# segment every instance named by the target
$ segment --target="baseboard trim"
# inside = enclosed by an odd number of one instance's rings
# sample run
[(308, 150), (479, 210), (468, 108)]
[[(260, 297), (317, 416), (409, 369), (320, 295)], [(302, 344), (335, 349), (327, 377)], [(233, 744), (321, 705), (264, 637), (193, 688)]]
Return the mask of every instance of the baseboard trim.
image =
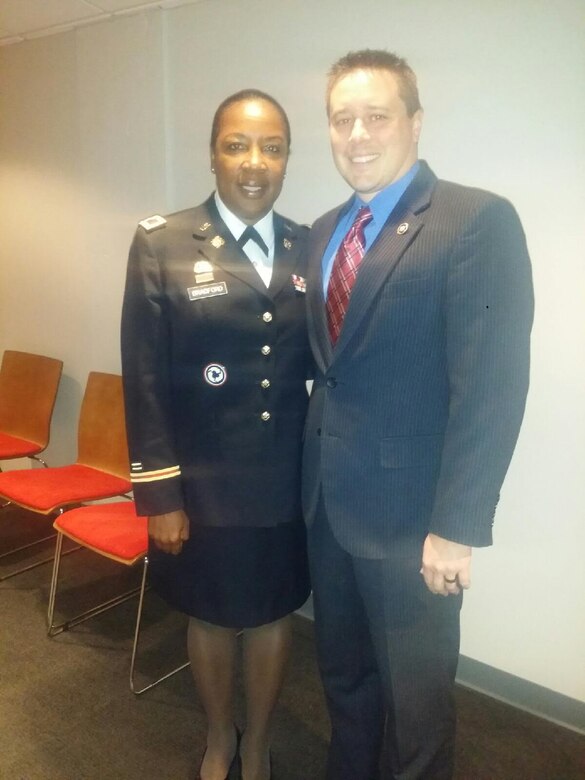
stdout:
[(477, 691), (522, 710), (585, 735), (585, 703), (493, 667), (465, 656), (461, 655), (459, 661), (456, 680), (458, 684)]
[[(460, 655), (456, 680), (458, 684), (486, 695), (534, 715), (579, 733), (585, 734), (585, 703), (498, 669), (463, 655)], [(296, 614), (312, 624), (314, 617), (311, 597), (307, 602)], [(306, 631), (310, 631), (307, 624)]]

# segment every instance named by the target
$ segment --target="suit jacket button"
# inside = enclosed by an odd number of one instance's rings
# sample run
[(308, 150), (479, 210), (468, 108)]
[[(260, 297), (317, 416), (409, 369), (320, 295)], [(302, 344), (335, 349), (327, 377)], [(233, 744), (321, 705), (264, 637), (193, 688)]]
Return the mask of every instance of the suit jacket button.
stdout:
[(270, 387), (271, 383), (269, 379), (266, 378), (261, 381), (261, 386), (263, 389), (267, 389)]
[(269, 323), (272, 321), (273, 317), (273, 315), (269, 312), (265, 312), (262, 316), (262, 318), (265, 323)]
[(321, 428), (318, 428), (316, 432), (319, 437), (321, 436)]
[(271, 347), (268, 345), (264, 345), (261, 349), (261, 351), (264, 356), (268, 356), (271, 352)]
[(335, 378), (331, 377), (327, 379), (326, 383), (327, 387), (331, 388), (335, 388), (337, 386), (337, 382)]
[(266, 411), (263, 411), (261, 415), (261, 419), (266, 422), (270, 420), (271, 416), (270, 412)]

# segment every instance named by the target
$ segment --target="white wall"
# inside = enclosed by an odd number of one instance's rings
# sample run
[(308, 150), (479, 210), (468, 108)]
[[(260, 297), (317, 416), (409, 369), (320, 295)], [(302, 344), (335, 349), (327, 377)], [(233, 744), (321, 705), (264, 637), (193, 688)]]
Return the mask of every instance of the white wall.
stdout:
[(406, 56), (417, 72), (426, 115), (421, 150), (439, 176), (495, 190), (513, 200), (524, 223), (533, 260), (537, 302), (532, 385), (524, 428), (498, 510), (495, 547), (475, 553), (474, 586), (465, 599), (462, 651), (465, 655), (585, 702), (585, 565), (585, 507), (584, 338), (585, 334), (583, 220), (585, 201), (585, 23), (581, 0), (530, 0), (475, 2), (468, 0), (409, 1), (361, 0), (360, 5), (308, 0), (216, 0), (166, 11), (145, 13), (0, 50), (0, 216), (0, 348), (19, 348), (64, 357), (66, 375), (59, 401), (48, 458), (54, 463), (64, 462), (76, 452), (72, 432), (88, 369), (119, 371), (117, 330), (127, 248), (137, 218), (199, 203), (213, 187), (206, 151), (211, 117), (217, 102), (234, 90), (253, 85), (275, 94), (288, 109), (293, 129), (293, 154), (279, 210), (308, 223), (348, 194), (330, 159), (323, 108), (324, 73), (331, 62), (351, 48), (388, 47)]

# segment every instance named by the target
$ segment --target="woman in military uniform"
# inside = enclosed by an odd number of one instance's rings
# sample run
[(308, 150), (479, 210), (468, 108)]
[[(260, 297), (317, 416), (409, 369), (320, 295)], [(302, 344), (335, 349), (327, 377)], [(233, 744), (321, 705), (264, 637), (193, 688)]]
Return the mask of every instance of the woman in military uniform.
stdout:
[[(270, 717), (278, 697), (291, 639), (291, 613), (303, 604), (309, 593), (299, 486), (301, 440), (307, 401), (305, 382), (309, 357), (305, 327), (303, 247), (307, 230), (271, 210), (282, 188), (290, 146), (290, 129), (286, 113), (273, 98), (256, 90), (247, 90), (227, 98), (216, 111), (211, 134), (211, 169), (216, 178), (216, 192), (202, 205), (166, 217), (152, 216), (139, 224), (130, 252), (122, 321), (122, 354), (132, 481), (138, 513), (148, 517), (151, 584), (171, 605), (189, 615), (188, 650), (195, 682), (208, 719), (207, 747), (199, 771), (201, 780), (224, 780), (240, 762), (243, 780), (265, 780), (270, 777)], [(240, 744), (232, 709), (237, 630), (243, 629), (244, 682), (247, 702), (246, 725)]]

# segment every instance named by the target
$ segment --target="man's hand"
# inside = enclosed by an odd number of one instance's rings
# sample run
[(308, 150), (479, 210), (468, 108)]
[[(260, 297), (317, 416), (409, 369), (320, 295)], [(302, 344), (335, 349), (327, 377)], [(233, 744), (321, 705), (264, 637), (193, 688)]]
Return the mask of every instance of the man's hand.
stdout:
[(425, 540), (423, 548), (421, 573), (427, 586), (432, 593), (446, 596), (459, 593), (461, 589), (468, 589), (471, 584), (470, 574), (472, 547), (448, 540), (434, 534), (429, 533)]
[(162, 551), (176, 555), (181, 552), (184, 541), (188, 540), (189, 536), (189, 522), (184, 510), (177, 510), (172, 512), (160, 515), (152, 516), (148, 517), (148, 534), (153, 540), (156, 546)]

